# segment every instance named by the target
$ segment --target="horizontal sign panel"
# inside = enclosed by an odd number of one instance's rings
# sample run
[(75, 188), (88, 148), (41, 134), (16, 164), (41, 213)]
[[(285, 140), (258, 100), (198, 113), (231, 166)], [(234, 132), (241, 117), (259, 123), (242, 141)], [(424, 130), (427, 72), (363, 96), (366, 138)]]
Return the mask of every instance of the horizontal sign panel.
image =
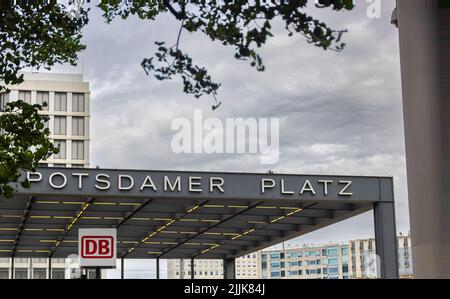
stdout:
[(232, 173), (193, 172), (161, 171), (116, 170), (94, 169), (75, 169), (39, 168), (36, 172), (27, 174), (30, 182), (30, 189), (19, 188), (19, 193), (26, 194), (45, 194), (80, 195), (93, 197), (100, 196), (116, 196), (166, 198), (248, 199), (263, 200), (289, 199), (296, 200), (324, 200), (374, 202), (382, 200), (393, 200), (392, 191), (392, 178), (362, 177), (298, 175), (258, 174)]

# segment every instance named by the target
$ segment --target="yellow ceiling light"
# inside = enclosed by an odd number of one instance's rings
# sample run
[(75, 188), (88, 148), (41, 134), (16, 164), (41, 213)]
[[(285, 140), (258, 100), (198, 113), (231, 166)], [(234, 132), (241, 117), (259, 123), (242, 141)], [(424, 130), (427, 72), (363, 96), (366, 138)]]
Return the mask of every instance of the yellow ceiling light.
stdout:
[(223, 208), (227, 206), (223, 205), (205, 205), (202, 207), (209, 208)]
[(201, 206), (197, 205), (187, 211), (186, 213), (188, 214), (191, 213), (200, 207)]
[[(153, 218), (153, 220), (158, 221), (170, 221), (174, 219), (170, 218)], [(148, 218), (149, 220), (152, 218)]]
[(198, 219), (187, 218), (185, 219), (181, 219), (178, 221), (185, 222), (197, 222), (200, 220)]

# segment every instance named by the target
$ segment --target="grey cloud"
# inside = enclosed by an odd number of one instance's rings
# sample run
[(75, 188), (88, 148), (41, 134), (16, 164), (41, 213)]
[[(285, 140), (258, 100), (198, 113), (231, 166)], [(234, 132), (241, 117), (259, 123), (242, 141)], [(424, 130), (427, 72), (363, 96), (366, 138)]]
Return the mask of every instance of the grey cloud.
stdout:
[[(214, 79), (223, 83), (218, 95), (223, 105), (213, 113), (210, 109), (213, 100), (207, 97), (197, 100), (182, 93), (180, 82), (161, 82), (145, 75), (140, 66), (141, 59), (150, 56), (154, 49), (153, 40), (175, 41), (178, 23), (161, 16), (155, 24), (134, 19), (125, 21), (117, 20), (110, 25), (104, 24), (97, 12), (86, 30), (84, 40), (89, 47), (82, 56), (86, 78), (91, 82), (92, 98), (92, 166), (131, 168), (214, 170), (219, 171), (273, 171), (291, 173), (317, 173), (377, 175), (395, 176), (398, 231), (409, 231), (403, 134), (397, 30), (388, 23), (393, 5), (383, 1), (382, 19), (370, 20), (365, 15), (365, 4), (351, 12), (337, 13), (332, 11), (311, 9), (313, 13), (337, 28), (348, 28), (349, 32), (343, 36), (348, 45), (343, 53), (326, 52), (306, 44), (302, 37), (288, 37), (280, 22), (274, 28), (276, 34), (261, 51), (267, 67), (265, 72), (257, 72), (245, 62), (233, 60), (233, 49), (224, 47), (198, 34), (182, 34), (182, 48), (190, 52), (198, 64), (207, 66)], [(176, 117), (192, 118), (193, 109), (202, 109), (205, 117), (280, 117), (280, 160), (276, 165), (260, 165), (259, 155), (177, 155), (171, 152), (170, 141), (174, 133), (170, 128), (171, 121)], [(371, 236), (373, 232), (371, 212), (301, 238), (294, 242), (318, 242)]]

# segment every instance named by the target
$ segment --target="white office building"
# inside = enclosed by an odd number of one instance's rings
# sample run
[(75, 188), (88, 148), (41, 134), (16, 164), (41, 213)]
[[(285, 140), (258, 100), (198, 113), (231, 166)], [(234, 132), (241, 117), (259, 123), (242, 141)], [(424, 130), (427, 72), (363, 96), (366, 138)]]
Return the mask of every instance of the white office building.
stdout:
[(6, 103), (20, 99), (31, 104), (39, 104), (48, 103), (47, 107), (43, 107), (42, 114), (50, 116), (50, 120), (46, 123), (51, 133), (50, 138), (54, 143), (60, 147), (60, 152), (52, 156), (46, 161), (42, 161), (42, 166), (67, 167), (81, 168), (89, 166), (89, 146), (90, 99), (89, 82), (84, 82), (81, 74), (39, 73), (25, 73), (24, 76), (25, 81), (18, 85), (7, 86), (10, 92), (0, 94), (0, 112), (2, 111)]
[[(90, 98), (89, 83), (83, 81), (83, 76), (79, 74), (41, 73), (24, 73), (24, 82), (18, 85), (7, 85), (9, 92), (0, 92), (0, 114), (3, 110), (6, 103), (20, 99), (31, 104), (40, 104), (47, 103), (47, 107), (43, 107), (42, 114), (48, 115), (50, 119), (46, 124), (50, 131), (50, 138), (55, 144), (60, 146), (60, 152), (47, 160), (41, 162), (41, 166), (83, 168), (89, 166), (90, 135), (89, 131), (90, 115)], [(14, 279), (44, 279), (49, 277), (49, 260), (44, 258), (14, 258)], [(51, 277), (55, 279), (72, 278), (79, 277), (80, 271), (74, 259), (66, 259), (54, 258), (51, 263), (52, 273)], [(0, 279), (12, 278), (12, 258), (0, 258)], [(89, 273), (91, 277), (95, 274)]]

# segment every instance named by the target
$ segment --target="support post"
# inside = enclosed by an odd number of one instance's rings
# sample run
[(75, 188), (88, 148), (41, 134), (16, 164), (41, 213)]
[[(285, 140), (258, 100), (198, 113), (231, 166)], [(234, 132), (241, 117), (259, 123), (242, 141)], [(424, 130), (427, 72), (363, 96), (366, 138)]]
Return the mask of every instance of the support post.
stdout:
[(121, 260), (121, 279), (124, 279), (124, 257), (122, 257)]
[(101, 268), (100, 267), (96, 267), (95, 271), (96, 270), (95, 274), (96, 272), (96, 279), (101, 279)]
[(158, 257), (156, 260), (156, 279), (160, 279), (160, 261)]
[(184, 279), (184, 259), (180, 259), (180, 279)]
[(195, 269), (194, 263), (194, 259), (192, 257), (191, 260), (191, 268), (190, 266), (191, 270), (191, 279), (195, 279), (194, 271)]
[(448, 125), (450, 117), (450, 94), (449, 90), (450, 70), (448, 66), (448, 58), (450, 54), (450, 10), (444, 0), (397, 0), (397, 8), (400, 48), (403, 105), (408, 192), (412, 255), (414, 277), (420, 279), (450, 279), (450, 162), (448, 154), (450, 150), (450, 129)]
[(50, 256), (48, 259), (48, 279), (52, 279), (52, 259)]
[(223, 275), (224, 279), (234, 279), (236, 278), (235, 265), (235, 259), (233, 258), (229, 259), (224, 259), (223, 262)]
[(393, 184), (392, 179), (385, 178), (387, 179), (380, 179), (380, 183), (381, 201), (374, 204), (374, 217), (375, 237), (377, 260), (377, 268), (380, 278), (385, 279), (396, 279), (399, 277), (398, 266), (397, 239), (396, 232), (395, 209), (395, 204), (393, 200)]
[(13, 256), (11, 259), (11, 279), (14, 279), (15, 275), (15, 264), (14, 266), (15, 259)]

